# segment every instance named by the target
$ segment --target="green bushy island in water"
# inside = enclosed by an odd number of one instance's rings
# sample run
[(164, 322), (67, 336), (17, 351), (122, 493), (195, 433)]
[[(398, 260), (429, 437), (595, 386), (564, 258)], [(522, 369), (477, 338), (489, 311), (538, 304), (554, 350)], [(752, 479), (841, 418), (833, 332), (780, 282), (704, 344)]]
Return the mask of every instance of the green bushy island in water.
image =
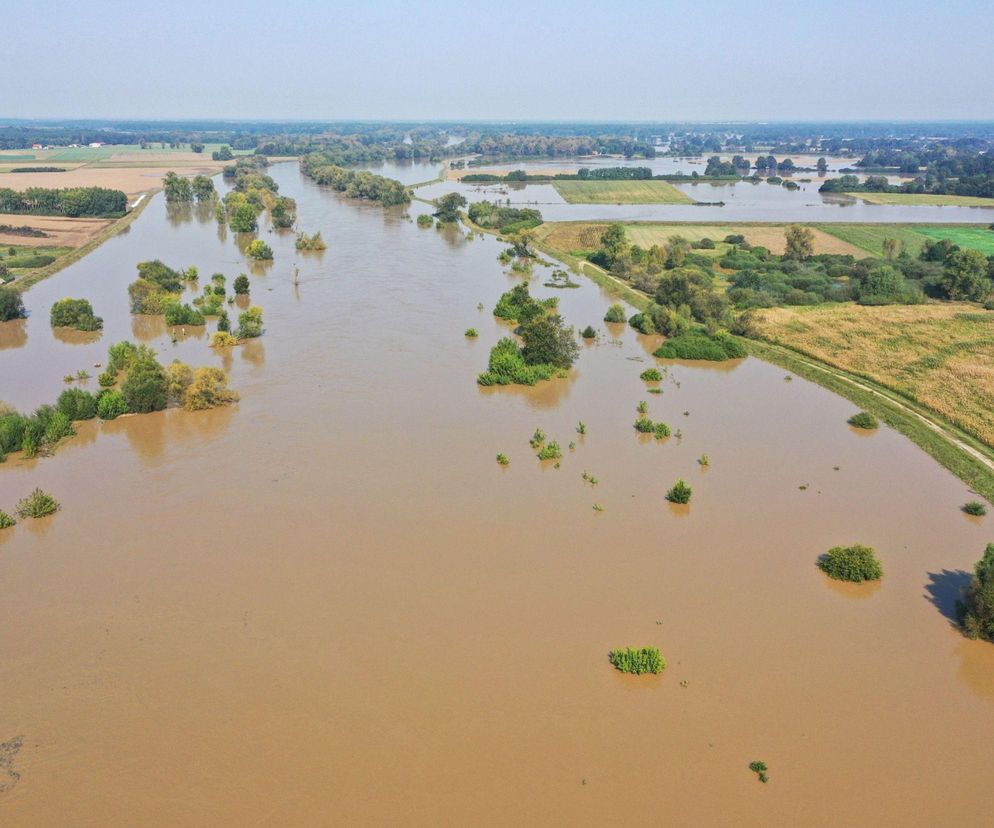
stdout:
[(818, 560), (818, 566), (830, 577), (836, 580), (842, 580), (856, 583), (879, 580), (883, 574), (882, 567), (872, 548), (857, 544), (850, 547), (834, 547)]
[(621, 672), (633, 674), (642, 674), (646, 673), (659, 674), (666, 666), (666, 662), (657, 647), (645, 647), (637, 649), (631, 647), (624, 649), (614, 650), (609, 653), (610, 663)]

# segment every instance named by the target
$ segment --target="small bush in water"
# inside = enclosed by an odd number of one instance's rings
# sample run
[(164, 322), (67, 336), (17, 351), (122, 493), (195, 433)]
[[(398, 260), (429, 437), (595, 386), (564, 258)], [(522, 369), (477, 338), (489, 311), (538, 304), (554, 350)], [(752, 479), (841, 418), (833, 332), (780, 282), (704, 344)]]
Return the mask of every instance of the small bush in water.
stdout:
[(112, 420), (128, 412), (127, 404), (122, 393), (116, 390), (112, 390), (104, 393), (99, 397), (97, 408), (97, 414), (100, 419), (105, 420)]
[(246, 255), (250, 258), (257, 260), (273, 260), (273, 252), (269, 245), (260, 239), (256, 239), (249, 244), (246, 250)]
[(975, 567), (975, 573), (963, 596), (963, 600), (957, 602), (957, 616), (965, 635), (970, 638), (981, 638), (994, 643), (994, 543), (987, 545), (983, 556)]
[(761, 761), (754, 761), (749, 764), (749, 769), (757, 774), (759, 781), (766, 784), (769, 780), (767, 773), (767, 765)]
[(604, 318), (604, 322), (623, 323), (627, 321), (627, 316), (624, 307), (619, 304), (612, 304), (608, 310)]
[(576, 430), (578, 434), (583, 435), (586, 433), (586, 426), (584, 422), (580, 421), (579, 420)]
[(658, 382), (662, 380), (662, 373), (656, 368), (648, 368), (640, 374), (640, 379), (646, 382)]
[(640, 401), (637, 406), (637, 412), (640, 414), (646, 414), (648, 410), (648, 403), (645, 401)]
[(710, 465), (710, 460), (708, 455), (704, 454), (699, 458), (699, 464), (706, 467)]
[(854, 582), (859, 582), (877, 580), (881, 578), (883, 573), (882, 567), (872, 548), (857, 544), (850, 547), (834, 547), (818, 560), (818, 566), (833, 579)]
[(878, 421), (874, 416), (866, 412), (860, 412), (847, 419), (849, 424), (857, 428), (868, 430), (873, 430), (879, 427)]
[(596, 338), (596, 330), (592, 326), (588, 325), (587, 327), (582, 330), (581, 336), (585, 339), (592, 339)]
[(622, 650), (614, 650), (609, 653), (609, 660), (614, 667), (622, 672), (636, 674), (650, 673), (658, 674), (665, 668), (666, 663), (657, 647), (645, 647), (638, 649), (630, 647)]
[(669, 490), (666, 495), (666, 499), (677, 504), (686, 504), (690, 501), (692, 493), (692, 488), (681, 479), (676, 482)]
[(100, 386), (105, 388), (113, 386), (116, 382), (117, 378), (117, 372), (110, 368), (108, 368), (98, 376), (98, 382)]
[(477, 329), (470, 327), (464, 332), (464, 336), (468, 338), (475, 338), (479, 335)]
[(648, 417), (640, 417), (635, 421), (634, 426), (635, 430), (641, 433), (652, 433), (654, 428), (653, 422)]
[(61, 507), (54, 497), (37, 487), (33, 492), (17, 504), (16, 511), (21, 518), (27, 517), (38, 518), (52, 514)]
[(972, 501), (967, 503), (962, 507), (962, 511), (973, 516), (984, 516), (987, 512), (986, 506), (982, 503), (978, 501)]
[(554, 441), (550, 441), (544, 446), (540, 450), (537, 455), (538, 459), (543, 460), (548, 460), (559, 459), (563, 456), (558, 442)]
[(509, 459), (506, 455), (502, 453), (498, 453), (496, 457), (498, 464), (505, 466), (509, 465)]
[(17, 523), (12, 516), (5, 512), (0, 509), (0, 529), (8, 528), (13, 526)]
[(653, 424), (653, 429), (656, 439), (663, 439), (670, 436), (671, 432), (669, 427), (665, 422), (658, 421)]
[(541, 428), (537, 428), (533, 435), (530, 439), (530, 443), (533, 448), (537, 448), (540, 444), (544, 442), (546, 438), (546, 434)]
[(422, 214), (417, 217), (417, 226), (421, 228), (430, 228), (434, 221), (432, 216), (428, 214)]

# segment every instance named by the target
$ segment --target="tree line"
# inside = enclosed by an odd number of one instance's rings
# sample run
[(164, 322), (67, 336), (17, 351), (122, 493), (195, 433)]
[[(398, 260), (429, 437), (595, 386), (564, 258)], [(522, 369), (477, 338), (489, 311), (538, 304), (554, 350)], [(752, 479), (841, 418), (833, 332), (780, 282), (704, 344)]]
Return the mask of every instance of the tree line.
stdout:
[(34, 187), (21, 191), (0, 187), (0, 213), (48, 216), (115, 218), (125, 215), (128, 206), (126, 194), (119, 190), (96, 187), (79, 187), (56, 189)]

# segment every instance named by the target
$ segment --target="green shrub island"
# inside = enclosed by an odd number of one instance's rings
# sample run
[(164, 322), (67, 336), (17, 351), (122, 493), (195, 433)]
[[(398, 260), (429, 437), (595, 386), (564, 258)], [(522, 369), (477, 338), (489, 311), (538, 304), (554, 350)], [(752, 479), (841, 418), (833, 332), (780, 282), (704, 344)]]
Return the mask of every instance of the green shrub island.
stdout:
[(23, 304), (23, 300), (20, 293), (12, 288), (0, 286), (0, 322), (23, 318), (27, 315)]
[(627, 315), (623, 306), (618, 303), (611, 305), (604, 317), (604, 322), (615, 323), (623, 323), (627, 321)]
[(55, 302), (52, 306), (50, 313), (51, 327), (69, 327), (81, 331), (97, 331), (103, 328), (103, 320), (99, 317), (95, 316), (90, 302), (85, 299), (64, 298)]
[(592, 326), (588, 325), (586, 328), (584, 328), (581, 334), (582, 338), (587, 339), (595, 339), (597, 335), (596, 330)]
[(506, 466), (510, 463), (509, 459), (506, 454), (498, 453), (496, 457), (497, 463), (502, 466)]
[(768, 769), (767, 765), (761, 761), (752, 761), (749, 766), (750, 770), (757, 774), (757, 777), (759, 781), (765, 784), (769, 781), (769, 777), (767, 773)]
[(640, 375), (640, 379), (646, 382), (658, 382), (662, 380), (662, 373), (656, 368), (650, 368), (643, 371)]
[(662, 672), (666, 665), (665, 659), (661, 655), (659, 649), (655, 647), (645, 647), (637, 649), (629, 647), (625, 649), (614, 650), (609, 653), (609, 660), (612, 665), (621, 672), (633, 674), (643, 674), (647, 673), (656, 674)]
[(128, 408), (123, 394), (117, 390), (110, 390), (100, 396), (97, 405), (97, 414), (101, 420), (113, 420), (122, 415), (128, 413)]
[(866, 412), (859, 412), (848, 419), (848, 423), (854, 427), (866, 430), (874, 430), (878, 428), (879, 424), (876, 418), (872, 415)]
[(635, 430), (641, 433), (652, 433), (654, 429), (654, 423), (647, 417), (640, 417), (635, 421), (634, 426)]
[(479, 335), (477, 329), (470, 327), (464, 332), (464, 336), (468, 338), (475, 338)]
[(273, 259), (273, 252), (269, 245), (260, 239), (255, 239), (250, 243), (246, 249), (246, 254), (249, 258), (260, 261), (268, 261)]
[(541, 214), (538, 210), (527, 208), (513, 208), (486, 201), (470, 204), (467, 212), (470, 220), (481, 227), (498, 231), (502, 234), (512, 234), (531, 229), (541, 224), (543, 220)]
[(558, 299), (554, 297), (543, 300), (537, 300), (531, 297), (527, 283), (522, 283), (503, 294), (498, 301), (493, 311), (494, 315), (507, 321), (524, 324), (555, 309), (558, 304)]
[(320, 230), (312, 235), (308, 236), (307, 234), (302, 232), (298, 233), (295, 242), (295, 249), (302, 251), (316, 251), (325, 250), (327, 246), (322, 237)]
[(550, 441), (540, 449), (537, 455), (538, 459), (543, 461), (548, 460), (556, 460), (561, 459), (562, 455), (560, 445), (555, 441)]
[(830, 550), (818, 560), (818, 567), (833, 579), (860, 583), (866, 581), (872, 581), (880, 579), (883, 574), (882, 567), (872, 548), (858, 544), (850, 547), (835, 547)]
[(982, 502), (976, 501), (971, 501), (963, 505), (962, 510), (965, 513), (972, 516), (984, 516), (987, 512), (987, 508)]
[(15, 519), (10, 515), (2, 510), (0, 510), (0, 529), (4, 529), (9, 528), (15, 525), (16, 523)]
[(55, 513), (60, 507), (58, 501), (51, 495), (37, 487), (32, 493), (17, 503), (16, 512), (21, 518), (39, 518)]
[(434, 223), (434, 219), (432, 215), (428, 214), (419, 214), (416, 221), (418, 227), (423, 228), (430, 228)]
[(684, 481), (680, 479), (667, 491), (666, 498), (669, 501), (676, 504), (687, 504), (690, 502), (692, 491), (691, 487)]
[(233, 283), (233, 289), (236, 295), (247, 295), (250, 291), (250, 284), (248, 276), (245, 274), (241, 274), (236, 277)]
[(745, 347), (724, 330), (711, 336), (702, 331), (689, 331), (669, 339), (654, 352), (654, 356), (669, 359), (720, 361), (743, 358), (746, 354)]
[(975, 566), (974, 575), (964, 593), (962, 600), (957, 602), (957, 616), (964, 633), (967, 637), (994, 642), (994, 542), (987, 545), (982, 558)]

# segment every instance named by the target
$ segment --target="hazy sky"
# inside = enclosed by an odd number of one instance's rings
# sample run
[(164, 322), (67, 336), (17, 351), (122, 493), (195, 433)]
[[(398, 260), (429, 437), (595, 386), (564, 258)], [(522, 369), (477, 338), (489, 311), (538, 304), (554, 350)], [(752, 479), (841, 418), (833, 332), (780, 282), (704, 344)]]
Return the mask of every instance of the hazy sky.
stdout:
[(994, 16), (989, 0), (839, 0), (829, 3), (662, 0), (641, 3), (622, 0), (462, 2), (372, 0), (350, 3), (309, 0), (167, 0), (163, 3), (116, 0), (3, 0), (4, 34), (0, 61), (0, 117), (380, 119), (715, 120), (994, 118)]

